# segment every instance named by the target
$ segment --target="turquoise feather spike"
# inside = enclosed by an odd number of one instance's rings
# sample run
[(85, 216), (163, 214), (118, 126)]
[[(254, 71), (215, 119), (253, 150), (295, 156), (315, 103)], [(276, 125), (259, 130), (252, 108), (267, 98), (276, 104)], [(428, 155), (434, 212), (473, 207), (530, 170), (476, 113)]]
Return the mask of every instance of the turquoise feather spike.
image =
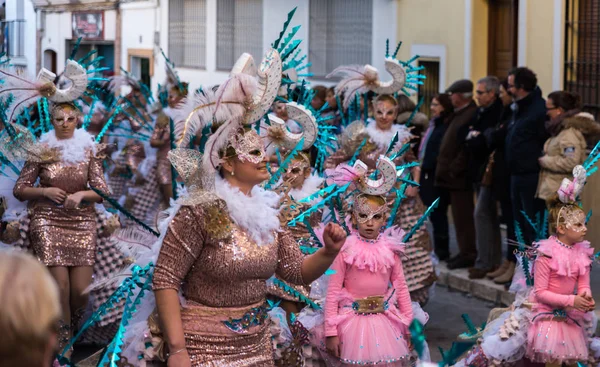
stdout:
[(289, 226), (295, 226), (298, 222), (302, 222), (311, 215), (324, 207), (329, 204), (330, 201), (338, 195), (343, 193), (349, 188), (350, 184), (349, 182), (343, 186), (339, 187), (336, 185), (331, 185), (337, 188), (329, 196), (322, 198), (324, 199), (307, 210), (300, 214), (289, 222), (288, 223)]
[[(300, 40), (296, 40), (292, 41), (294, 37), (300, 28), (299, 24), (298, 26), (293, 27), (291, 31), (287, 34), (283, 41), (277, 50), (281, 53), (287, 48), (295, 43), (300, 43)], [(286, 60), (285, 59), (282, 55), (282, 60)]]
[(402, 41), (398, 43), (396, 48), (392, 56), (392, 58), (396, 58), (399, 51), (402, 45)]
[(319, 197), (323, 197), (328, 195), (334, 191), (337, 186), (337, 185), (333, 184), (335, 185), (330, 185), (325, 187), (317, 192), (303, 199), (297, 201), (300, 203), (309, 203), (310, 201), (314, 200)]
[(283, 37), (291, 21), (292, 20), (296, 10), (297, 10), (297, 7), (296, 7), (290, 11), (287, 16), (287, 18), (283, 25), (283, 28), (280, 33), (278, 39), (274, 42), (272, 46), (275, 50), (279, 48), (279, 44)]
[(590, 211), (587, 213), (585, 223), (587, 224), (592, 216), (593, 214), (593, 212), (591, 208)]
[(412, 112), (409, 118), (406, 123), (406, 126), (410, 126), (417, 112), (419, 112), (420, 109), (424, 102), (424, 97), (421, 97), (418, 102), (417, 106), (415, 108)]
[(584, 168), (589, 167), (588, 163), (598, 154), (600, 153), (600, 141), (596, 143), (596, 144), (586, 159), (583, 164)]
[(428, 208), (425, 212), (417, 222), (405, 236), (403, 239), (403, 242), (407, 243), (410, 239), (423, 224), (428, 218), (433, 210), (438, 207), (439, 202), (439, 198), (437, 198)]
[(304, 138), (301, 138), (297, 145), (294, 148), (287, 156), (285, 160), (281, 164), (277, 171), (273, 174), (269, 180), (265, 185), (265, 189), (270, 189), (274, 184), (278, 182), (278, 181), (289, 165), (293, 159), (302, 149), (304, 142)]
[(82, 40), (82, 37), (79, 37), (76, 42), (71, 53), (69, 57), (70, 60), (74, 60), (74, 58), (79, 48), (80, 44)]
[(348, 165), (353, 166), (358, 159), (359, 156), (361, 151), (367, 142), (367, 138), (364, 138), (360, 145), (359, 145), (351, 159), (348, 164)]
[(393, 137), (386, 151), (385, 155), (387, 156), (392, 150), (398, 141), (398, 132), (396, 132)]
[(401, 203), (404, 198), (406, 197), (405, 195), (405, 191), (408, 185), (405, 183), (401, 185), (400, 189), (395, 189), (396, 195), (390, 216), (387, 223), (386, 228), (388, 228), (392, 226), (394, 222)]

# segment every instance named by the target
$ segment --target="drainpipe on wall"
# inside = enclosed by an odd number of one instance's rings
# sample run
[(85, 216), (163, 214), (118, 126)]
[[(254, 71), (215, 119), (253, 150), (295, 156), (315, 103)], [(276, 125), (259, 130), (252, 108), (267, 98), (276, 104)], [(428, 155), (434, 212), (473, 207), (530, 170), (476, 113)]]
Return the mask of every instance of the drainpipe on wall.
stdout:
[(43, 55), (42, 50), (42, 41), (44, 30), (43, 25), (46, 23), (41, 19), (45, 16), (45, 12), (39, 9), (36, 9), (36, 56), (37, 54), (36, 61), (36, 71), (31, 75), (36, 75), (42, 67), (42, 59)]
[(121, 57), (122, 51), (121, 47), (122, 39), (122, 26), (121, 22), (122, 22), (119, 2), (117, 2), (116, 7), (116, 29), (115, 38), (114, 51), (115, 55), (114, 60), (114, 69), (115, 75), (120, 75), (121, 63)]

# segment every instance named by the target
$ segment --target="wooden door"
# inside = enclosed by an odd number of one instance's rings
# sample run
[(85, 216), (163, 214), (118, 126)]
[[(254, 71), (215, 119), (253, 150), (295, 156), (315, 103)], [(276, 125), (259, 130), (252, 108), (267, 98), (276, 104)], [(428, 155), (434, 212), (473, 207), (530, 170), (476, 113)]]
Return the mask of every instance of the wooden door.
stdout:
[(506, 78), (509, 70), (517, 65), (517, 54), (518, 8), (518, 0), (489, 0), (489, 29), (488, 33), (489, 37), (488, 44), (488, 75), (494, 75), (501, 79)]

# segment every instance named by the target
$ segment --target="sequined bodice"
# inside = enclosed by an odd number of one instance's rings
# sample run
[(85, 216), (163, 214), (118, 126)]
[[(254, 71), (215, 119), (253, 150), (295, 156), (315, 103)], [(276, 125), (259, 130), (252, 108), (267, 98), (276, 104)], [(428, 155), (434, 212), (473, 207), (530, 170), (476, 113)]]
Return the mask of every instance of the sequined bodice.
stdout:
[(63, 190), (70, 194), (80, 191), (88, 190), (88, 177), (89, 159), (78, 163), (66, 164), (61, 162), (40, 164), (39, 178), (41, 187), (55, 187)]
[(188, 300), (212, 307), (233, 307), (249, 305), (264, 300), (266, 295), (266, 280), (275, 274), (294, 284), (302, 284), (301, 271), (302, 255), (292, 237), (284, 232), (276, 234), (274, 243), (259, 246), (241, 229), (233, 223), (226, 212), (209, 212), (204, 205), (182, 206), (171, 222), (162, 246), (155, 271), (154, 289), (183, 289), (184, 296)]
[(234, 224), (231, 234), (231, 238), (220, 240), (209, 239), (204, 245), (204, 249), (184, 281), (183, 289), (186, 298), (208, 306), (238, 306), (258, 302), (263, 299), (266, 292), (266, 280), (274, 274), (277, 266), (277, 242), (268, 245), (258, 246), (242, 231)]

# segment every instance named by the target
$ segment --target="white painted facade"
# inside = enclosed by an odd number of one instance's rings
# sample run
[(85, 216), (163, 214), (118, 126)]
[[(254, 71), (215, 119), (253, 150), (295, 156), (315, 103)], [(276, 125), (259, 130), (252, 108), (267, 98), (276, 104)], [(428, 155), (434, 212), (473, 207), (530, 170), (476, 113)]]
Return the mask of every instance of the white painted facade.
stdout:
[[(45, 19), (39, 22), (42, 28), (41, 50), (42, 66), (46, 61), (43, 59), (45, 50), (51, 50), (57, 53), (57, 74), (63, 71), (69, 50), (66, 49), (66, 41), (73, 39), (72, 22), (72, 13), (68, 11), (64, 12), (47, 12), (43, 15), (38, 11), (39, 15), (44, 17)], [(110, 41), (114, 42), (116, 38), (116, 10), (104, 10), (104, 41)]]
[[(120, 66), (128, 69), (129, 50), (139, 50), (152, 51), (154, 55), (153, 73), (151, 81), (152, 89), (156, 90), (158, 84), (164, 82), (166, 76), (164, 60), (160, 54), (161, 47), (168, 56), (169, 32), (169, 0), (148, 0), (130, 1), (119, 4), (121, 19)], [(7, 19), (9, 14), (10, 4), (19, 1), (27, 1), (27, 71), (34, 75), (36, 62), (39, 56), (41, 66), (45, 64), (44, 51), (51, 50), (57, 53), (57, 72), (62, 72), (67, 56), (66, 41), (72, 39), (71, 19), (73, 14), (69, 11), (57, 12), (34, 10), (31, 0), (7, 0)], [(303, 53), (308, 53), (309, 45), (309, 10), (310, 0), (262, 0), (263, 15), (262, 38), (263, 53), (267, 51), (271, 44), (277, 37), (289, 11), (297, 7), (290, 29), (297, 24), (302, 26), (296, 37), (303, 40), (301, 47)], [(206, 0), (206, 67), (202, 69), (190, 68), (177, 68), (181, 79), (190, 82), (190, 88), (195, 89), (202, 85), (212, 85), (220, 83), (228, 77), (227, 71), (217, 70), (217, 0)], [(397, 0), (372, 0), (373, 5), (371, 64), (380, 70), (384, 71), (385, 43), (386, 39), (390, 40), (391, 49), (395, 46), (397, 24), (396, 16)], [(117, 17), (117, 10), (104, 10), (104, 41), (115, 41), (117, 37), (116, 27)], [(36, 24), (41, 33), (41, 55), (37, 55), (36, 34)], [(314, 82), (320, 84), (331, 84), (322, 79)], [(252, 55), (259, 60), (263, 55)]]
[[(34, 7), (31, 0), (6, 0), (6, 21), (19, 20), (25, 20), (24, 33), (22, 38), (18, 39), (18, 42), (22, 42), (24, 46), (24, 55), (21, 57), (12, 57), (11, 60), (13, 64), (22, 69), (25, 74), (34, 75), (36, 74), (36, 32), (36, 19)], [(19, 14), (18, 6), (22, 6), (22, 14)]]
[[(150, 0), (125, 4), (121, 4), (122, 28), (122, 67), (127, 68), (128, 49), (150, 49), (154, 47), (154, 32), (159, 35), (159, 46), (168, 56), (169, 30), (168, 1), (159, 1)], [(297, 25), (302, 25), (296, 37), (303, 40), (301, 47), (304, 53), (308, 53), (309, 41), (309, 0), (263, 0), (263, 21), (262, 36), (263, 52), (267, 51), (273, 41), (277, 38), (289, 11), (297, 7), (295, 15), (290, 28)], [(227, 72), (217, 70), (217, 38), (216, 34), (217, 22), (217, 0), (206, 0), (206, 65), (205, 69), (177, 68), (180, 78), (190, 83), (190, 87), (193, 91), (200, 86), (213, 85), (223, 82), (228, 76)], [(385, 41), (389, 37), (391, 46), (396, 44), (396, 0), (373, 0), (372, 53), (371, 64), (384, 71)], [(165, 65), (158, 46), (154, 50), (154, 74), (152, 78), (152, 89), (156, 90), (157, 85), (165, 80)], [(253, 55), (256, 59), (260, 59), (263, 55)], [(320, 79), (318, 84), (328, 84)]]

